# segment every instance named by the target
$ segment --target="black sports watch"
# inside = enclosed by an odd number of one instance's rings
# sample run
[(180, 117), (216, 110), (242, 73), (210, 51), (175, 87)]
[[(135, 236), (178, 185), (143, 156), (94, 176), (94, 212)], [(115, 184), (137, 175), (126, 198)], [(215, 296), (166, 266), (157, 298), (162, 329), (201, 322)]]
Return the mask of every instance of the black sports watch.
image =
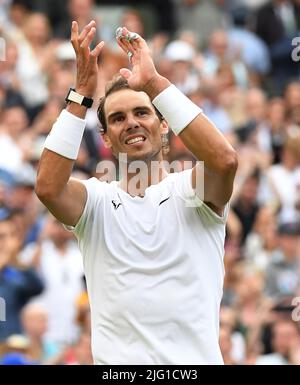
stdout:
[(68, 102), (73, 102), (84, 106), (88, 108), (92, 107), (93, 101), (93, 99), (92, 98), (88, 98), (76, 92), (77, 91), (73, 88), (70, 88), (70, 89), (67, 96), (66, 97), (65, 101)]

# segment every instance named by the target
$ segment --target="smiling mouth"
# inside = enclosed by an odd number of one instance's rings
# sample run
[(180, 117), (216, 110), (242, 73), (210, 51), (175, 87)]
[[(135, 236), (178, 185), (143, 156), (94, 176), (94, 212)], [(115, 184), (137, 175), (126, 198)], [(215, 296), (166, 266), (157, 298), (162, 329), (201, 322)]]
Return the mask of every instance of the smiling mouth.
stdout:
[(137, 137), (134, 138), (130, 139), (129, 139), (125, 141), (125, 144), (130, 145), (131, 145), (144, 142), (146, 139), (145, 137), (141, 136)]

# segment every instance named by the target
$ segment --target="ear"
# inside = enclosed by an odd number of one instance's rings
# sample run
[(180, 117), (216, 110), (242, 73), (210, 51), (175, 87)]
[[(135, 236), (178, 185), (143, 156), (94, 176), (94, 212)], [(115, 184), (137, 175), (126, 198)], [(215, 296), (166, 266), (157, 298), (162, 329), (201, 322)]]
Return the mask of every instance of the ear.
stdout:
[(104, 147), (107, 148), (111, 148), (112, 146), (111, 142), (107, 134), (108, 133), (105, 133), (101, 134), (104, 144)]
[(168, 124), (164, 118), (161, 122), (161, 126), (160, 124), (161, 130), (161, 134), (167, 134), (169, 132), (169, 128)]

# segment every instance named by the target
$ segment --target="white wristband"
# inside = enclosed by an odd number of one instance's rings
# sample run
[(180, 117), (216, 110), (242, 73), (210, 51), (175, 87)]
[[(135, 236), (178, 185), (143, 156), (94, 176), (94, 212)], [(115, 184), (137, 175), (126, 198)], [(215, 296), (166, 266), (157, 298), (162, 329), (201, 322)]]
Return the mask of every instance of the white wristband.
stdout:
[(83, 135), (86, 123), (85, 119), (81, 119), (65, 110), (63, 110), (54, 124), (45, 142), (44, 147), (52, 151), (69, 159), (76, 160), (78, 155), (79, 149)]
[(187, 97), (173, 85), (171, 85), (154, 98), (152, 102), (165, 119), (172, 130), (177, 135), (203, 111)]

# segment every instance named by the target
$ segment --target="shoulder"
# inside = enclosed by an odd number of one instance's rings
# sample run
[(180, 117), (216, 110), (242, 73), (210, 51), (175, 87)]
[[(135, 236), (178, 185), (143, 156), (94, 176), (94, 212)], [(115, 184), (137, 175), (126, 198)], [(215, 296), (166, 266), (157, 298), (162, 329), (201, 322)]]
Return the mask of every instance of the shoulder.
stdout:
[(76, 235), (82, 234), (81, 233), (88, 223), (92, 223), (94, 219), (95, 211), (102, 210), (103, 202), (106, 196), (110, 194), (112, 187), (111, 183), (104, 182), (94, 177), (86, 180), (79, 180), (85, 186), (87, 193), (87, 197), (84, 208), (82, 214), (77, 223), (76, 226), (65, 226), (66, 230), (75, 231)]
[(94, 177), (91, 178), (86, 180), (81, 180), (81, 181), (84, 185), (87, 191), (88, 196), (88, 200), (98, 198), (98, 199), (107, 194), (112, 190), (114, 181), (110, 183), (103, 181), (102, 181)]
[(200, 185), (203, 186), (204, 180), (196, 181), (199, 183), (199, 188), (197, 188), (197, 192), (192, 186), (192, 173), (193, 169), (188, 169), (180, 172), (176, 172), (170, 175), (168, 181), (166, 181), (171, 187), (172, 194), (176, 197), (180, 204), (186, 212), (192, 212), (194, 209), (200, 218), (201, 217), (204, 222), (209, 223), (219, 224), (224, 226), (227, 220), (229, 208), (229, 203), (226, 204), (221, 215), (218, 214), (209, 207), (203, 200), (204, 195), (202, 189)]
[(96, 190), (101, 189), (105, 189), (110, 185), (108, 182), (102, 181), (94, 177), (93, 177), (86, 180), (81, 180), (81, 181), (86, 187), (86, 188), (90, 189), (91, 188), (95, 188)]

